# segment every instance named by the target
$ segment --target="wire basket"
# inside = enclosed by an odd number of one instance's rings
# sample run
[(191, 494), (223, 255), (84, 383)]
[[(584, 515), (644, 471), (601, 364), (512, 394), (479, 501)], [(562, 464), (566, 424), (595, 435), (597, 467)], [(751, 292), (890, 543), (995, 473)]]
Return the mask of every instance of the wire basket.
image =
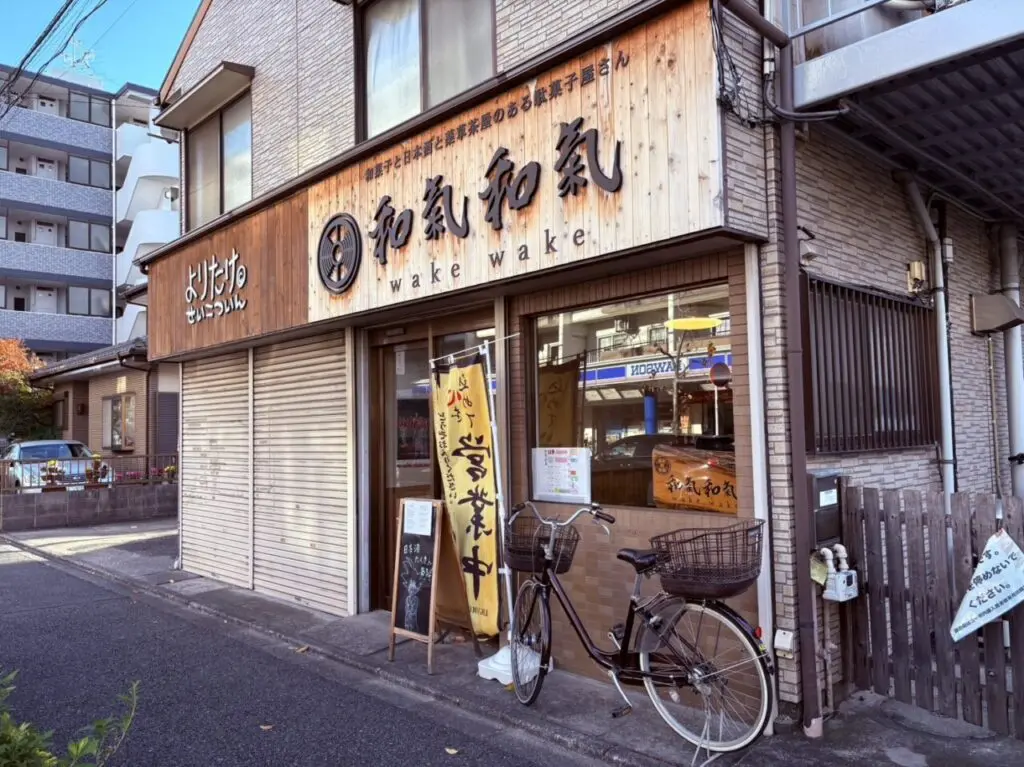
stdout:
[(658, 555), (658, 570), (662, 586), (667, 593), (692, 599), (723, 599), (737, 595), (754, 583), (760, 573), (762, 557), (763, 520), (747, 520), (722, 528), (681, 529), (650, 538), (651, 546)]
[[(523, 572), (538, 573), (543, 570), (545, 558), (544, 549), (551, 537), (551, 528), (543, 524), (534, 515), (521, 515), (512, 520), (507, 532), (506, 541), (505, 561), (512, 570)], [(569, 526), (556, 528), (553, 550), (553, 569), (556, 574), (564, 574), (570, 569), (580, 537), (574, 526)]]

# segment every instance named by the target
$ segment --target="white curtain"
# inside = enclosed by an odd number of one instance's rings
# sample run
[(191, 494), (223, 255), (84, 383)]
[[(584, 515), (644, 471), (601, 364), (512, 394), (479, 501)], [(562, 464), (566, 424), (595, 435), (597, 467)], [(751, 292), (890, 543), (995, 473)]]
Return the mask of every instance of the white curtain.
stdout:
[(432, 107), (457, 95), (492, 76), (494, 67), (493, 0), (425, 0), (427, 8), (428, 64), (428, 107)]
[(223, 140), (224, 212), (229, 211), (251, 200), (252, 196), (252, 137), (251, 114), (251, 96), (247, 94), (223, 111), (222, 122)]
[(186, 171), (187, 178), (188, 228), (194, 229), (217, 217), (220, 212), (220, 141), (218, 116), (212, 118), (186, 133), (187, 166)]
[(366, 22), (367, 127), (369, 136), (374, 136), (420, 113), (420, 31), (419, 0), (384, 0), (368, 7)]

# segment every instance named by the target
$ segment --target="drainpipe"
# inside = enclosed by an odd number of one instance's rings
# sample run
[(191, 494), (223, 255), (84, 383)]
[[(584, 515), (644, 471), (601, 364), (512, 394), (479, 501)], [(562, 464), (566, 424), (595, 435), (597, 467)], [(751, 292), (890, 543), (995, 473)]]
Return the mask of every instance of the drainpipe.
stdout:
[(945, 265), (945, 250), (916, 181), (910, 173), (900, 170), (894, 177), (903, 184), (912, 210), (921, 225), (931, 250), (932, 282), (937, 340), (937, 350), (940, 412), (940, 453), (939, 462), (946, 512), (949, 513), (950, 496), (955, 490), (955, 458), (953, 442), (952, 393), (950, 377), (950, 362), (944, 269)]
[[(1011, 488), (1011, 494), (1015, 497), (1024, 497), (1024, 464), (1018, 458), (1024, 451), (1024, 354), (1022, 350), (1022, 330), (1019, 324), (1003, 332), (1007, 406)], [(1014, 305), (1020, 305), (1020, 269), (1016, 225), (1004, 222), (999, 231), (1001, 291)]]
[[(804, 387), (804, 354), (801, 329), (803, 325), (800, 296), (800, 263), (796, 177), (796, 127), (793, 119), (780, 118), (780, 155), (782, 242), (784, 266), (785, 342), (787, 357), (788, 396), (787, 403), (790, 418), (791, 480), (794, 521), (794, 543), (796, 551), (796, 584), (799, 661), (804, 733), (810, 737), (821, 737), (823, 726), (821, 692), (817, 677), (816, 649), (817, 643), (814, 608), (817, 596), (811, 579), (809, 559), (814, 549), (813, 518), (810, 510), (806, 442), (806, 407)], [(792, 114), (794, 110), (794, 65), (791, 41), (788, 35), (764, 17), (744, 0), (720, 0), (722, 6), (728, 8), (743, 22), (779, 49), (778, 85), (778, 106), (781, 114)]]
[(116, 181), (117, 171), (117, 149), (116, 96), (111, 101), (112, 148), (111, 167), (112, 214), (111, 235), (111, 252), (113, 260), (113, 270), (111, 297), (111, 345), (117, 345), (117, 289), (118, 285), (117, 266), (117, 185)]

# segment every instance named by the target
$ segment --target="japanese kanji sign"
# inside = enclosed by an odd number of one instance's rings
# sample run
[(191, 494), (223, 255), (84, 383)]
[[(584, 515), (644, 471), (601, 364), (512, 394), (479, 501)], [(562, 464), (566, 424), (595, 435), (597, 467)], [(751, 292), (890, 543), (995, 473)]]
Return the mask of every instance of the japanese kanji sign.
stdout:
[[(738, 510), (735, 463), (733, 456), (720, 452), (674, 447), (670, 443), (654, 446), (652, 453), (653, 491), (655, 505), (660, 508), (687, 509), (735, 514)], [(672, 440), (671, 436), (666, 436), (666, 442)]]
[(433, 375), (434, 428), (444, 495), (454, 530), (468, 597), (474, 629), (479, 636), (495, 636), (498, 632), (499, 598), (497, 507), (497, 478), (494, 468), (491, 419), (484, 359), (478, 352), (458, 359), (453, 364), (435, 364)]
[(247, 302), (243, 294), (248, 275), (246, 266), (240, 262), (240, 256), (234, 248), (230, 256), (222, 259), (212, 254), (207, 260), (188, 266), (187, 280), (184, 294), (186, 305), (186, 320), (191, 325), (225, 316), (233, 312), (245, 309)]
[(1024, 601), (1024, 555), (1018, 545), (1003, 529), (989, 538), (981, 555), (966, 593), (963, 597), (950, 631), (954, 641), (959, 641), (988, 623), (998, 618)]
[(577, 356), (566, 362), (544, 365), (538, 372), (537, 388), (538, 400), (538, 447), (571, 447), (577, 444), (576, 424), (578, 401), (580, 395), (579, 380), (581, 364), (581, 357)]
[(315, 243), (332, 217), (348, 214), (357, 225), (367, 262), (345, 293), (330, 291), (311, 269), (309, 284), (309, 322), (315, 322), (523, 276), (687, 236), (724, 225), (722, 140), (713, 36), (707, 7), (688, 4), (677, 8), (579, 56), (549, 70), (363, 158), (309, 189), (310, 265), (319, 265)]

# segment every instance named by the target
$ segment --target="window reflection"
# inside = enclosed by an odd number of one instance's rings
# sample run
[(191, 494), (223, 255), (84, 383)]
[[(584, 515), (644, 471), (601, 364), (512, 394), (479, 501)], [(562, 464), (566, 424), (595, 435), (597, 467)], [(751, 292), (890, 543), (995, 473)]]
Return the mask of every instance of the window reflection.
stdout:
[(536, 320), (536, 441), (538, 447), (588, 447), (592, 452), (591, 477), (593, 500), (602, 504), (735, 511), (733, 444), (732, 348), (727, 286), (723, 284), (542, 316)]

